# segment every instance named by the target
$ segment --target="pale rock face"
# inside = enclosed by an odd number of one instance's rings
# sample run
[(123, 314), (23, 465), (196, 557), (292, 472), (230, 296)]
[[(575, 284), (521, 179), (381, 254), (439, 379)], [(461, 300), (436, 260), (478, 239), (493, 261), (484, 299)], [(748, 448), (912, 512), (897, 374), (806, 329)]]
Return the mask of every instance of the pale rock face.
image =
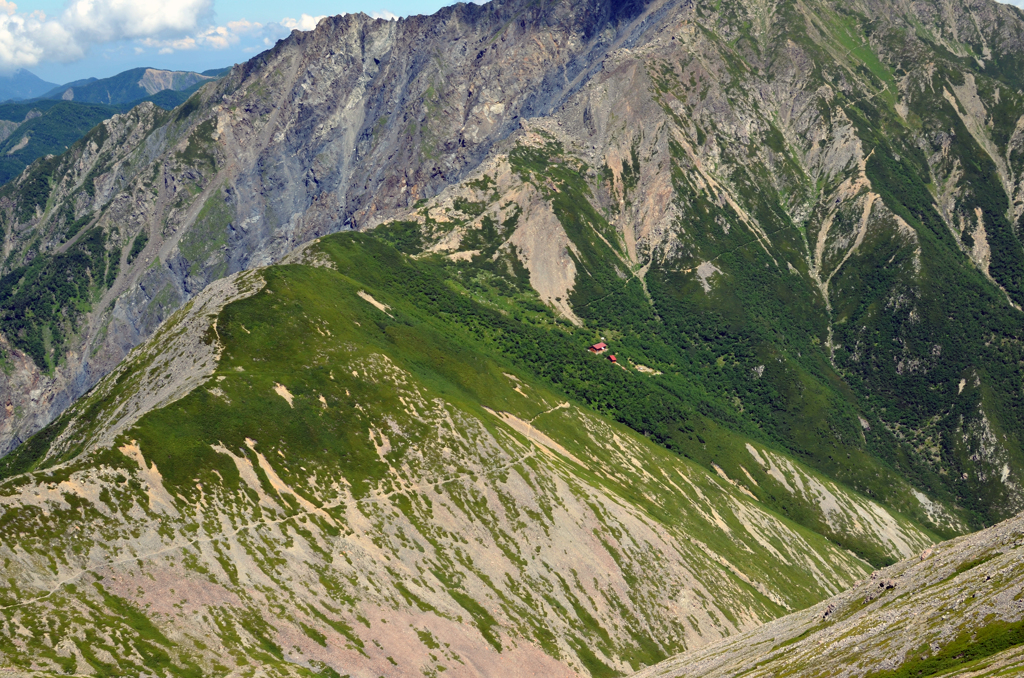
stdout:
[(155, 69), (146, 69), (137, 84), (150, 95), (166, 90), (184, 90), (206, 80), (213, 80), (213, 76), (205, 76), (193, 72), (171, 71)]
[(576, 324), (581, 324), (567, 300), (575, 282), (576, 268), (568, 253), (573, 247), (557, 218), (545, 201), (524, 197), (516, 201), (528, 207), (520, 219), (522, 224), (508, 242), (517, 248), (517, 255), (531, 273), (531, 284), (543, 300), (553, 306), (563, 315)]

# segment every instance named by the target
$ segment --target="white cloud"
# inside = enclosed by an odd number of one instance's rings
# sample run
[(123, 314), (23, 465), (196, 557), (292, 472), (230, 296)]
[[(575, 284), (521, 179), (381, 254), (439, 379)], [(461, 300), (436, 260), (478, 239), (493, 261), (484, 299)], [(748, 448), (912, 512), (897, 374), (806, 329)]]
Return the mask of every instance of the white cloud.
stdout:
[(17, 5), (6, 0), (0, 0), (0, 71), (35, 65), (44, 60), (67, 62), (83, 57), (90, 46), (126, 39), (149, 39), (177, 37), (195, 31), (212, 9), (212, 0), (164, 0), (154, 3), (125, 0), (73, 0), (58, 17), (49, 17), (42, 11), (18, 12)]
[(243, 19), (236, 21), (229, 22), (224, 26), (210, 26), (184, 37), (172, 39), (164, 39), (146, 38), (139, 41), (142, 45), (152, 48), (158, 48), (160, 54), (168, 54), (180, 50), (190, 50), (202, 48), (224, 49), (237, 45), (243, 37), (262, 34), (266, 27), (262, 24)]
[(385, 20), (390, 21), (398, 20), (398, 16), (391, 12), (386, 10), (371, 12), (370, 16), (375, 19), (381, 19)]
[(279, 24), (290, 30), (310, 31), (315, 29), (320, 20), (326, 17), (322, 15), (314, 17), (307, 14), (302, 14), (300, 19), (296, 20), (291, 18), (283, 18)]
[(181, 33), (195, 30), (199, 25), (199, 21), (212, 11), (212, 0), (162, 0), (158, 2), (135, 2), (128, 0), (75, 0), (65, 9), (60, 22), (71, 27), (77, 35), (95, 43), (106, 42), (128, 38), (150, 37), (170, 33)]

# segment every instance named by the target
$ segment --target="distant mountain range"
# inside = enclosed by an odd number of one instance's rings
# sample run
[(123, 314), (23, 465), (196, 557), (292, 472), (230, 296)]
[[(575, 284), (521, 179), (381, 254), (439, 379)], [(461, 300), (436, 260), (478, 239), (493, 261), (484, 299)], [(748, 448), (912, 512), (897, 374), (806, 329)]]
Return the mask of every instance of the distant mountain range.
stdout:
[(120, 112), (124, 112), (145, 101), (151, 101), (161, 108), (170, 110), (183, 103), (202, 85), (225, 74), (228, 69), (217, 69), (203, 72), (173, 71), (148, 68), (137, 68), (103, 79), (90, 78), (58, 86), (40, 79), (28, 71), (22, 70), (0, 80), (0, 99), (12, 99), (0, 105), (0, 185), (18, 176), (33, 161), (46, 155), (63, 153), (71, 145), (99, 123)]
[(4, 76), (0, 75), (0, 101), (5, 101), (32, 99), (42, 96), (58, 85), (44, 80), (24, 69), (18, 69), (11, 74)]
[(173, 71), (149, 68), (135, 68), (110, 77), (102, 79), (90, 78), (52, 87), (38, 96), (44, 99), (59, 100), (108, 105), (133, 104), (159, 93), (170, 92), (178, 93), (180, 100), (175, 105), (179, 104), (201, 85), (222, 75), (228, 69), (218, 69), (200, 73), (188, 71)]

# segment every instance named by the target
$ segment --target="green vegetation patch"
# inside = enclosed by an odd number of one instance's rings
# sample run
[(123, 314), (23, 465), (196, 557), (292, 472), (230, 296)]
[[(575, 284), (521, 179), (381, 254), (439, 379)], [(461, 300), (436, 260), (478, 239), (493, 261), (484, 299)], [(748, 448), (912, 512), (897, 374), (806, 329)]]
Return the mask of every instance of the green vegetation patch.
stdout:
[(970, 664), (1024, 644), (1024, 621), (1012, 622), (997, 621), (972, 630), (965, 630), (933, 656), (925, 656), (927, 649), (921, 654), (915, 652), (897, 669), (866, 674), (868, 678), (924, 678), (957, 669), (967, 668)]
[(954, 572), (958, 575), (973, 569), (1002, 555), (1001, 552), (995, 552), (986, 554), (960, 564), (956, 567)]
[(142, 252), (148, 243), (149, 237), (147, 231), (144, 230), (139, 233), (133, 241), (132, 246), (128, 254), (126, 262), (130, 265)]
[(52, 443), (63, 431), (69, 422), (66, 416), (57, 419), (31, 436), (26, 442), (20, 445), (14, 450), (0, 459), (0, 478), (7, 478), (31, 471), (46, 457)]
[(37, 211), (45, 211), (50, 196), (55, 174), (62, 159), (58, 156), (44, 158), (34, 163), (24, 180), (19, 185), (11, 184), (5, 188), (4, 194), (17, 197), (17, 203), (18, 207), (16, 217), (19, 223), (27, 223), (37, 216)]
[[(211, 171), (216, 168), (216, 159), (212, 149), (214, 143), (213, 136), (216, 130), (216, 121), (213, 117), (197, 125), (189, 137), (187, 145), (183, 151), (176, 153), (177, 159), (187, 165), (195, 167), (205, 167)], [(193, 96), (177, 112), (179, 119), (188, 115), (183, 112), (197, 97)]]
[(419, 224), (414, 221), (395, 221), (379, 226), (374, 230), (374, 234), (382, 240), (390, 244), (401, 252), (412, 255), (422, 252), (424, 244)]
[(62, 359), (67, 339), (78, 331), (80, 318), (91, 309), (91, 305), (112, 282), (119, 264), (120, 250), (107, 251), (105, 232), (99, 228), (94, 228), (79, 238), (75, 244), (63, 253), (37, 255), (29, 264), (15, 269), (0, 279), (0, 328), (12, 343), (31, 357), (40, 369), (50, 373)]

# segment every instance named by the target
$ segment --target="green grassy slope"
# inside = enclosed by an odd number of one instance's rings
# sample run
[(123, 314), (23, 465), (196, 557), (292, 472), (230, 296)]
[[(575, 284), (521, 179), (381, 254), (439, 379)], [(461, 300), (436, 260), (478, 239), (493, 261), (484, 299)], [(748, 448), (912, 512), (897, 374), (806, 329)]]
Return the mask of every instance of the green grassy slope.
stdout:
[[(838, 528), (816, 497), (784, 483), (746, 449), (747, 441), (781, 451), (851, 489), (925, 522), (943, 522), (928, 514), (912, 487), (874, 450), (891, 439), (877, 419), (865, 429), (856, 398), (822, 353), (815, 317), (803, 311), (816, 304), (814, 296), (799, 277), (766, 268), (771, 257), (740, 224), (736, 242), (714, 261), (731, 275), (716, 278), (715, 294), (706, 294), (692, 272), (679, 273), (675, 260), (653, 265), (644, 280), (620, 274), (629, 265), (615, 246), (606, 218), (591, 205), (585, 165), (550, 140), (541, 146), (519, 146), (509, 154), (508, 165), (519, 177), (503, 193), (519, 195), (521, 182), (540, 189), (567, 234), (578, 273), (569, 300), (584, 323), (580, 329), (559, 321), (538, 300), (515, 253), (502, 246), (520, 223), (491, 178), (470, 187), (480, 201), (457, 197), (441, 225), (432, 221), (433, 205), (421, 209), (420, 221), (386, 224), (371, 234), (419, 256), (419, 266), (438, 277), (422, 291), (395, 265), (393, 288), (418, 297), (456, 325), (466, 325), (476, 339), (488, 342), (492, 350), (669, 449), (740, 480), (757, 498), (880, 565), (903, 557), (873, 537)], [(422, 255), (423, 245), (455, 231), (464, 231), (456, 251), (471, 254), (469, 259)], [(620, 366), (590, 356), (582, 349), (602, 337), (610, 338)], [(637, 364), (662, 372), (655, 376), (633, 367)], [(495, 210), (513, 215), (499, 224)], [(434, 291), (451, 285), (464, 294)]]
[[(216, 314), (195, 305), (185, 309), (46, 433), (59, 455), (0, 485), (0, 551), (11, 584), (0, 597), (0, 625), (29, 629), (28, 634), (4, 634), (0, 663), (127, 674), (147, 669), (162, 675), (214, 675), (258, 665), (273, 675), (336, 675), (330, 671), (431, 673), (470, 664), (507, 673), (513, 665), (555, 676), (566, 667), (592, 675), (617, 675), (820, 600), (864, 576), (869, 566), (814, 532), (772, 513), (740, 488), (600, 415), (540, 373), (541, 364), (516, 357), (529, 334), (510, 334), (501, 314), (454, 291), (440, 266), (411, 259), (369, 235), (345, 234), (322, 239), (302, 255), (327, 266), (290, 264), (247, 274), (243, 295)], [(111, 444), (101, 442), (110, 422), (135, 407), (131, 396), (175, 377), (161, 360), (209, 371), (186, 395), (142, 415)], [(615, 368), (563, 337), (565, 352), (581, 356), (582, 380)], [(182, 346), (190, 335), (220, 355), (212, 362)], [(921, 547), (928, 537), (900, 518), (904, 537)]]

